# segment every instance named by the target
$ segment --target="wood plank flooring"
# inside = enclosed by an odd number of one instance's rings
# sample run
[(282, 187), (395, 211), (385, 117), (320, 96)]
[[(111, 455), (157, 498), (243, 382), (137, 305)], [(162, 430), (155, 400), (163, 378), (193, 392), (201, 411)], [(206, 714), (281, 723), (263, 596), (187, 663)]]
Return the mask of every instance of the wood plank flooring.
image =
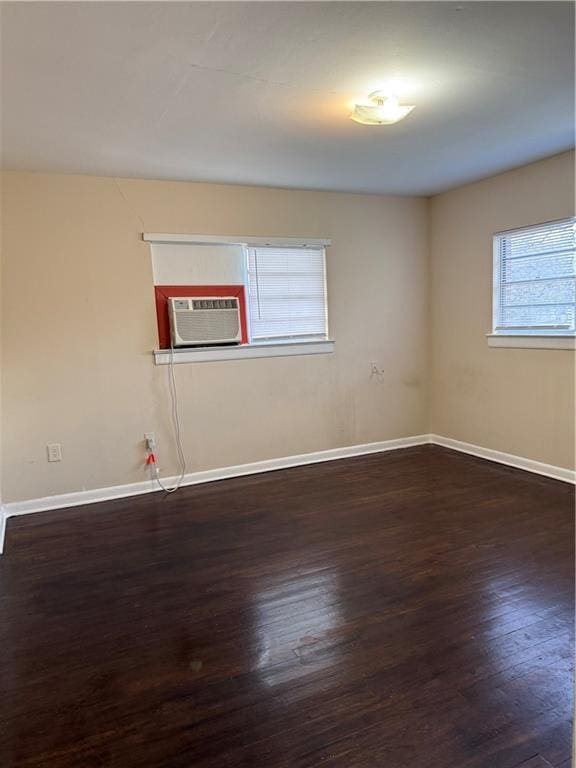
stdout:
[(10, 519), (5, 557), (0, 559), (0, 764), (5, 768), (312, 768), (555, 768), (569, 765), (571, 738), (574, 583), (574, 498), (571, 486), (433, 446), (426, 446), (191, 487), (171, 496), (159, 494)]

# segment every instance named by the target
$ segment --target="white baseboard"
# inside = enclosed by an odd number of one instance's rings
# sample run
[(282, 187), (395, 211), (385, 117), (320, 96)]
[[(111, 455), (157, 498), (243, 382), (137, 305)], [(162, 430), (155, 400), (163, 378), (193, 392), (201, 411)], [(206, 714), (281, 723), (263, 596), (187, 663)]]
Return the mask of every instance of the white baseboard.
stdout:
[[(482, 458), (570, 483), (576, 483), (576, 473), (570, 470), (437, 435), (423, 435), (339, 448), (210, 470), (195, 472), (185, 475), (182, 485), (187, 486), (293, 467), (394, 450), (431, 443)], [(0, 553), (4, 538), (7, 518), (44, 511), (84, 505), (145, 494), (161, 490), (153, 481), (147, 481), (57, 495), (4, 504), (0, 516)], [(177, 477), (165, 477), (165, 484), (170, 485), (176, 483)]]
[(563, 467), (555, 466), (518, 456), (453, 439), (431, 434), (429, 438), (431, 443), (451, 449), (534, 473), (571, 483), (576, 483), (576, 472)]
[(4, 546), (6, 531), (6, 523), (7, 515), (4, 506), (0, 504), (0, 556), (4, 550)]
[[(181, 486), (187, 486), (276, 470), (369, 454), (395, 450), (408, 447), (426, 444), (430, 442), (429, 434), (345, 447), (227, 467), (190, 473), (185, 476)], [(77, 506), (145, 494), (160, 490), (154, 481), (148, 481), (63, 494), (9, 503), (4, 508), (7, 517), (15, 516), (50, 510)], [(177, 481), (178, 477), (167, 477), (162, 479), (165, 485), (174, 485)]]

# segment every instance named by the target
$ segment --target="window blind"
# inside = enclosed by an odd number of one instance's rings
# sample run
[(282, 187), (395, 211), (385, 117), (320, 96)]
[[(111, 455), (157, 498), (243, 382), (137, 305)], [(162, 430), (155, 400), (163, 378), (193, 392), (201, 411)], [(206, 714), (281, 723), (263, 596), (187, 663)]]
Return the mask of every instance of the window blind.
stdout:
[(522, 229), (501, 233), (494, 236), (494, 303), (493, 332), (503, 334), (574, 334), (576, 326), (576, 260), (575, 219), (571, 218)]
[(248, 251), (248, 290), (251, 340), (289, 339), (294, 337), (315, 339), (327, 337), (327, 315), (325, 269), (325, 254), (323, 248), (261, 247), (250, 247)]

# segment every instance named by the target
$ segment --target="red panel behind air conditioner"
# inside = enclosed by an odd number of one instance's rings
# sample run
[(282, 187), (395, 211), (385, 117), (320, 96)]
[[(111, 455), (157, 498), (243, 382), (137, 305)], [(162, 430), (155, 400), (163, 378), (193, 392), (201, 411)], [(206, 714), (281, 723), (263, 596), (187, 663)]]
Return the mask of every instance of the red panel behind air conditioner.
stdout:
[(171, 286), (164, 285), (155, 287), (156, 307), (159, 344), (159, 349), (170, 349), (170, 330), (168, 310), (168, 297), (199, 297), (208, 296), (237, 297), (239, 301), (242, 344), (248, 344), (248, 337), (245, 292), (243, 285), (233, 285)]

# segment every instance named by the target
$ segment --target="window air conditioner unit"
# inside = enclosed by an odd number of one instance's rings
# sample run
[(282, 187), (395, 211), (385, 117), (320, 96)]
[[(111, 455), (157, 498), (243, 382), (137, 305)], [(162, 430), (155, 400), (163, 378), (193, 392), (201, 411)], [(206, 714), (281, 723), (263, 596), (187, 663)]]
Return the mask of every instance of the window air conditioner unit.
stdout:
[(168, 299), (168, 304), (172, 345), (176, 347), (227, 344), (239, 344), (241, 340), (241, 329), (239, 301), (238, 297), (222, 296), (196, 297), (192, 298), (172, 297)]

